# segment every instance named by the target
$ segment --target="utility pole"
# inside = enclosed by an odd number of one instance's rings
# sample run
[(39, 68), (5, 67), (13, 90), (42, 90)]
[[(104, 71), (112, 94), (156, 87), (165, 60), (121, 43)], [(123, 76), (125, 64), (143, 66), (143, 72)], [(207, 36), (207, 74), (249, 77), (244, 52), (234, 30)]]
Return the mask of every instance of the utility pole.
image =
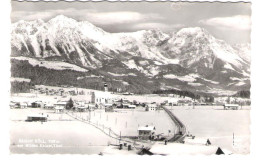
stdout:
[(121, 130), (120, 133), (119, 144), (120, 146), (121, 136)]
[(234, 145), (234, 131), (233, 133), (233, 147)]

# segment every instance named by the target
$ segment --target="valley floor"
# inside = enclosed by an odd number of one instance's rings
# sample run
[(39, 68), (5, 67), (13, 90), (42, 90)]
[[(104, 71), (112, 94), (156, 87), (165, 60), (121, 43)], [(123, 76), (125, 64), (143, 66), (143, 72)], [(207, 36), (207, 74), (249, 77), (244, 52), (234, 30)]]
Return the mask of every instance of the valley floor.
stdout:
[[(71, 154), (98, 154), (108, 149), (107, 144), (119, 144), (118, 140), (109, 137), (101, 131), (90, 125), (76, 120), (70, 117), (66, 114), (57, 114), (51, 110), (35, 109), (11, 109), (11, 124), (10, 137), (11, 135), (10, 150), (11, 153), (26, 153)], [(172, 107), (173, 112), (186, 126), (189, 132), (197, 138), (209, 138), (212, 144), (229, 150), (238, 154), (248, 154), (250, 151), (250, 133), (249, 129), (250, 123), (250, 114), (249, 107), (244, 107), (243, 110), (219, 110), (223, 107), (211, 106), (195, 107), (195, 108), (184, 106), (182, 107)], [(168, 137), (168, 130), (172, 130), (170, 134), (174, 132), (176, 128), (164, 111), (147, 112), (142, 109), (134, 110), (117, 110), (117, 112), (108, 113), (103, 110), (99, 110), (89, 113), (89, 112), (74, 114), (79, 117), (87, 119), (91, 115), (91, 122), (95, 123), (101, 126), (105, 126), (111, 128), (114, 132), (123, 136), (137, 136), (137, 128), (142, 125), (151, 124), (156, 127), (156, 134), (162, 133)], [(39, 122), (24, 122), (28, 114), (37, 114), (39, 113), (49, 114), (49, 121), (41, 123)], [(233, 146), (233, 132), (235, 136)]]

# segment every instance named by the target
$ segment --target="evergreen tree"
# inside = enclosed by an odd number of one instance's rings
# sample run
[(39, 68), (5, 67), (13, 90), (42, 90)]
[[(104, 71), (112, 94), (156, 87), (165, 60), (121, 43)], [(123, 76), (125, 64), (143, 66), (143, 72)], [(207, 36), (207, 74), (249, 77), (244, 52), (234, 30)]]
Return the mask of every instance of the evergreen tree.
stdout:
[(70, 98), (66, 105), (66, 109), (71, 109), (73, 107), (74, 103), (72, 99), (73, 98)]

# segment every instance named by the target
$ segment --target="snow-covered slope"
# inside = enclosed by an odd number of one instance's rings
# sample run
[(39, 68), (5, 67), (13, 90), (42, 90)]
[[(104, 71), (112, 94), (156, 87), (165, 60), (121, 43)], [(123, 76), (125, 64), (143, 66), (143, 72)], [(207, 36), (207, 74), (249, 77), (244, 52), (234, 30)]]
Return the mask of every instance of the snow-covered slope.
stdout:
[(216, 38), (209, 34), (209, 32), (202, 28), (198, 27), (192, 28), (184, 28), (177, 32), (173, 34), (166, 47), (169, 53), (173, 57), (175, 57), (180, 60), (180, 64), (186, 67), (188, 67), (195, 63), (199, 62), (203, 59), (206, 59), (204, 66), (210, 68), (214, 66), (215, 59), (219, 59), (226, 63), (232, 64), (238, 68), (241, 68), (245, 63), (245, 62), (230, 45), (225, 42), (221, 40), (216, 39)]
[(110, 58), (111, 53), (119, 55), (123, 52), (127, 52), (129, 55), (136, 56), (142, 56), (140, 57), (156, 60), (165, 63), (176, 63), (176, 60), (164, 57), (156, 46), (168, 38), (169, 36), (159, 31), (152, 30), (144, 31), (140, 31), (132, 33), (108, 33), (86, 21), (80, 22), (60, 15), (45, 23), (41, 20), (28, 22), (24, 21), (20, 21), (12, 25), (12, 54), (15, 55), (19, 54), (25, 56), (30, 56), (46, 58), (46, 57), (59, 56), (69, 59), (84, 66), (93, 66), (98, 67), (102, 65), (102, 60)]
[(39, 65), (37, 66), (42, 67), (49, 69), (62, 70), (71, 70), (81, 72), (87, 72), (88, 70), (84, 68), (78, 67), (80, 66), (75, 65), (60, 61), (46, 61), (40, 60), (40, 61), (36, 59), (32, 58), (24, 57), (11, 57), (11, 59), (13, 59), (23, 61), (27, 61), (33, 66)]
[(250, 63), (251, 61), (251, 45), (248, 43), (244, 44), (237, 44), (233, 45), (233, 49), (234, 48), (236, 52), (239, 56), (241, 58), (247, 62)]
[(102, 65), (102, 59), (108, 59), (117, 55), (122, 56), (125, 54), (132, 56), (136, 56), (157, 61), (163, 64), (176, 64), (178, 63), (185, 67), (188, 67), (202, 59), (208, 59), (204, 66), (211, 67), (214, 63), (215, 59), (218, 58), (227, 63), (234, 65), (240, 69), (245, 62), (243, 57), (242, 59), (241, 56), (246, 57), (248, 47), (244, 47), (243, 52), (241, 53), (223, 41), (218, 40), (211, 35), (204, 29), (198, 27), (192, 28), (184, 28), (171, 35), (166, 34), (158, 30), (145, 30), (129, 33), (108, 33), (86, 21), (79, 22), (73, 19), (60, 15), (45, 23), (41, 20), (31, 21), (32, 22), (20, 21), (12, 25), (12, 41), (13, 55), (17, 55), (41, 57), (61, 56), (84, 66), (93, 66), (98, 67)]

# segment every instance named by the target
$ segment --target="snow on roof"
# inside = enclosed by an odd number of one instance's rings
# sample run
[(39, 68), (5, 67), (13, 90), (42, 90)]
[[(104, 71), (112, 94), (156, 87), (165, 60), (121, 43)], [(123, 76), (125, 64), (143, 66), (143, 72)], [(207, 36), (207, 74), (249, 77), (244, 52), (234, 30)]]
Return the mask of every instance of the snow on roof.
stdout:
[(55, 105), (66, 105), (68, 103), (64, 101), (60, 101), (60, 102), (55, 103)]
[(225, 104), (225, 106), (234, 107), (240, 106), (237, 104)]
[(147, 126), (142, 126), (138, 127), (138, 131), (141, 130), (150, 131), (155, 130), (155, 126), (151, 126), (145, 125)]
[(20, 103), (21, 106), (27, 106), (27, 103)]
[(170, 102), (178, 102), (179, 99), (177, 98), (171, 98), (167, 101)]
[(44, 114), (31, 114), (26, 117), (48, 117), (48, 115)]
[(82, 109), (85, 109), (89, 107), (84, 106), (80, 106), (76, 108)]
[(65, 108), (62, 106), (57, 106), (56, 105), (55, 110), (63, 110)]
[(157, 107), (157, 105), (155, 104), (147, 104), (147, 106), (152, 107)]
[(45, 107), (54, 107), (54, 105), (50, 104), (46, 104)]

